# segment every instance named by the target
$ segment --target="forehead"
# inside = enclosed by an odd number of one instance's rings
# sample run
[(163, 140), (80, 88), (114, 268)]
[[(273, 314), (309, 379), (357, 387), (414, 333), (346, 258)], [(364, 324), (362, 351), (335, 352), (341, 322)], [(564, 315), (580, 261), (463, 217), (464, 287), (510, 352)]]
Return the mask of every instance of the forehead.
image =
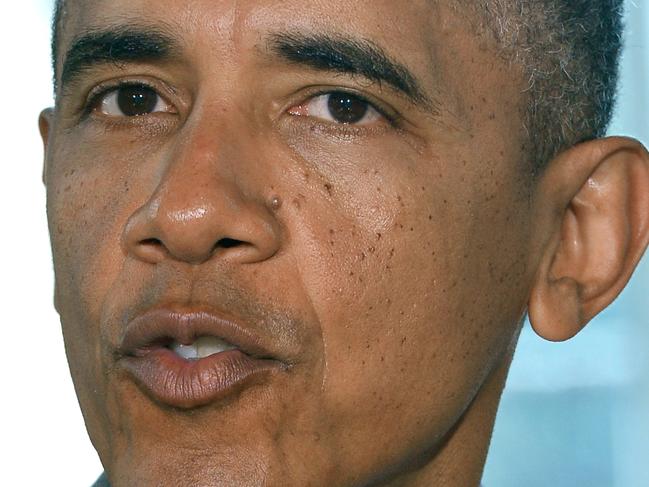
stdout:
[(197, 34), (208, 34), (220, 43), (233, 43), (247, 39), (255, 41), (269, 31), (289, 32), (293, 29), (347, 34), (379, 42), (387, 51), (404, 55), (417, 65), (428, 64), (442, 38), (458, 26), (449, 14), (449, 9), (431, 0), (416, 0), (405, 2), (395, 2), (391, 0), (276, 0), (232, 0), (228, 1), (198, 0), (185, 1), (167, 0), (65, 0), (61, 15), (59, 46), (59, 59), (63, 56), (71, 41), (87, 30), (101, 29), (108, 26), (132, 23), (161, 26), (192, 45)]
[(65, 37), (82, 29), (101, 25), (110, 22), (135, 20), (166, 21), (174, 25), (183, 27), (188, 32), (201, 27), (210, 27), (220, 32), (229, 32), (233, 34), (238, 30), (257, 30), (269, 25), (282, 26), (322, 27), (335, 28), (360, 34), (382, 34), (397, 40), (396, 35), (405, 36), (406, 40), (423, 32), (439, 15), (439, 5), (429, 0), (415, 0), (407, 2), (396, 2), (388, 0), (295, 0), (231, 0), (227, 1), (197, 0), (183, 1), (171, 0), (65, 0)]
[[(368, 40), (377, 44), (389, 55), (405, 64), (425, 86), (436, 86), (436, 92), (432, 98), (445, 95), (448, 101), (463, 93), (446, 71), (456, 69), (451, 65), (459, 63), (460, 51), (474, 47), (479, 38), (478, 58), (488, 56), (488, 62), (499, 56), (495, 45), (478, 35), (476, 25), (456, 0), (441, 2), (434, 0), (415, 0), (404, 2), (389, 0), (246, 0), (215, 1), (211, 0), (64, 0), (60, 15), (56, 65), (58, 71), (68, 49), (75, 39), (90, 31), (128, 25), (156, 27), (175, 38), (187, 57), (194, 56), (202, 63), (207, 59), (218, 59), (218, 55), (205, 57), (206, 50), (228, 55), (240, 54), (263, 45), (265, 34), (298, 32), (309, 33), (341, 34), (346, 37)], [(479, 72), (480, 58), (469, 71)]]

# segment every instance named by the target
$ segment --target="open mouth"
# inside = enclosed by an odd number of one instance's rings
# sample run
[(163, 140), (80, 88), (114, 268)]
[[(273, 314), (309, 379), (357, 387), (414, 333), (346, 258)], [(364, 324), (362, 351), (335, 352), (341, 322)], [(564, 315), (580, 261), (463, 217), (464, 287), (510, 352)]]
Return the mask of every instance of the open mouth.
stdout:
[(274, 358), (265, 345), (243, 325), (209, 312), (181, 312), (170, 310), (156, 310), (138, 317), (128, 325), (123, 339), (118, 362), (143, 392), (156, 401), (176, 408), (187, 409), (204, 406), (232, 395), (248, 387), (268, 380), (272, 374), (286, 369), (286, 363)]
[(217, 337), (211, 336), (201, 336), (189, 345), (185, 345), (175, 340), (167, 346), (167, 347), (180, 357), (187, 360), (198, 360), (209, 357), (216, 354), (231, 350), (236, 350), (237, 347)]

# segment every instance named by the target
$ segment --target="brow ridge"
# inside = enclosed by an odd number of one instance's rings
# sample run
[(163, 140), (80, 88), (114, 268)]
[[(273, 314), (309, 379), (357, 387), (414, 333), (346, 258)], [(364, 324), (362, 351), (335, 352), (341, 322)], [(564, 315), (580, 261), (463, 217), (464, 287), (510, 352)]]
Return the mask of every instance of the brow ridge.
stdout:
[[(272, 33), (268, 38), (271, 52), (285, 61), (306, 66), (313, 69), (361, 76), (372, 82), (387, 84), (414, 104), (422, 104), (431, 111), (436, 111), (434, 105), (424, 92), (416, 78), (409, 69), (386, 54), (385, 50), (373, 41), (341, 34), (319, 33), (280, 33)], [(60, 86), (64, 88), (85, 71), (99, 64), (109, 63), (146, 62), (165, 60), (179, 54), (179, 45), (172, 35), (159, 26), (128, 23), (100, 28), (89, 28), (72, 40), (71, 46), (66, 52), (62, 65)]]
[(98, 29), (89, 29), (80, 34), (71, 42), (71, 46), (66, 52), (61, 71), (61, 88), (69, 83), (88, 69), (96, 65), (106, 63), (118, 63), (159, 60), (171, 57), (177, 50), (177, 44), (173, 37), (156, 27), (128, 24)]
[(427, 97), (416, 78), (406, 66), (389, 57), (383, 49), (375, 43), (365, 39), (348, 37), (340, 34), (306, 33), (274, 33), (269, 38), (270, 50), (276, 55), (285, 60), (292, 63), (305, 65), (314, 69), (362, 76), (373, 82), (386, 83), (406, 97), (412, 102), (432, 106), (431, 100)]

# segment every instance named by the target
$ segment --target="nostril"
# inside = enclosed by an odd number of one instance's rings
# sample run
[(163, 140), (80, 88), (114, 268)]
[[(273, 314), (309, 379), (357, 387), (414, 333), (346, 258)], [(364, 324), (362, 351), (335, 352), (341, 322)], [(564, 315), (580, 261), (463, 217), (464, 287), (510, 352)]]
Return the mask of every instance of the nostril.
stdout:
[(141, 245), (148, 247), (163, 247), (162, 243), (159, 239), (153, 238), (149, 238), (141, 241), (140, 244)]
[(244, 244), (244, 242), (242, 241), (230, 238), (224, 238), (222, 239), (221, 239), (216, 243), (215, 248), (224, 248), (226, 249), (235, 247)]
[(139, 241), (135, 251), (142, 259), (151, 263), (155, 263), (159, 262), (165, 258), (167, 251), (163, 243), (159, 239), (153, 238), (147, 238)]

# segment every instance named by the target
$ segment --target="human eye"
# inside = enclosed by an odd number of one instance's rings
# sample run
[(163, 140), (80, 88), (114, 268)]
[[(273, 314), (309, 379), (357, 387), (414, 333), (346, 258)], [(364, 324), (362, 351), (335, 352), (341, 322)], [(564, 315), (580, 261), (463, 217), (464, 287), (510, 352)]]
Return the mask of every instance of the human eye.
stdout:
[(105, 88), (91, 98), (90, 109), (96, 113), (109, 117), (139, 117), (156, 113), (175, 113), (174, 107), (162, 96), (153, 88), (143, 83), (137, 82), (125, 82), (112, 87)]
[(343, 91), (329, 91), (331, 92), (317, 94), (299, 105), (293, 107), (288, 110), (289, 115), (311, 117), (334, 124), (361, 126), (372, 125), (390, 118), (385, 115), (369, 101), (359, 95)]

